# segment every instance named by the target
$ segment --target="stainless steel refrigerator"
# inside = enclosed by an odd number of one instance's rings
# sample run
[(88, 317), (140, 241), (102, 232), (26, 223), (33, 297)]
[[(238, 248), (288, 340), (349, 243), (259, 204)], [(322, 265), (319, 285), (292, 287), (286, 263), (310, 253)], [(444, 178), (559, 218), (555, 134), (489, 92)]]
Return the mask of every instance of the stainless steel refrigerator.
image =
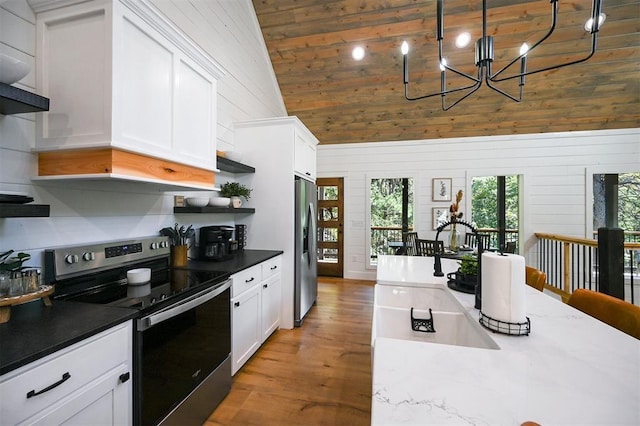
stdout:
[(295, 182), (295, 275), (294, 298), (294, 324), (297, 328), (302, 325), (303, 320), (317, 299), (317, 253), (316, 249), (317, 229), (317, 191), (315, 183), (296, 177)]

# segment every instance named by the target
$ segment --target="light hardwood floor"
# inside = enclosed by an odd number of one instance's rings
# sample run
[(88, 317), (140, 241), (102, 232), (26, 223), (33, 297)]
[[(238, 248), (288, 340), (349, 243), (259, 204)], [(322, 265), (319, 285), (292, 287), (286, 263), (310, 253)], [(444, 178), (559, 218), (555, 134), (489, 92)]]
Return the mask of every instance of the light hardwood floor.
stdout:
[(300, 328), (276, 331), (233, 378), (231, 392), (203, 425), (370, 425), (371, 389), (371, 355), (370, 340), (374, 282), (319, 277), (318, 303), (313, 307)]

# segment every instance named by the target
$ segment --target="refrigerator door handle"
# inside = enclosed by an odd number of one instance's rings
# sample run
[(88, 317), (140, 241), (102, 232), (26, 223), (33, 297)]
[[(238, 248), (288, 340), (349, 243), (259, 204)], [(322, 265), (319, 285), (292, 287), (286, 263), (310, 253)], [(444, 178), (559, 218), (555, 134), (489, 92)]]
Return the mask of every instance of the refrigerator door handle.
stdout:
[(308, 265), (311, 266), (312, 260), (314, 256), (310, 255), (314, 250), (315, 245), (314, 242), (316, 237), (316, 233), (314, 227), (315, 219), (314, 204), (309, 202), (307, 212), (307, 218), (306, 222), (307, 226), (306, 232), (305, 251), (309, 252), (307, 258)]

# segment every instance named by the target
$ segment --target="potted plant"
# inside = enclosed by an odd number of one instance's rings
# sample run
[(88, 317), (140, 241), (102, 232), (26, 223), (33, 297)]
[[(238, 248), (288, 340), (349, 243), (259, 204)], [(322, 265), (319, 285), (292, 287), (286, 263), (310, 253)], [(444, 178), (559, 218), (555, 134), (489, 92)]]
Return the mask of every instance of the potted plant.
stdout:
[(239, 208), (242, 204), (241, 197), (245, 198), (245, 200), (249, 200), (252, 189), (251, 189), (240, 183), (236, 182), (227, 182), (221, 186), (221, 190), (220, 192), (223, 197), (227, 197), (231, 199), (232, 206), (235, 208)]
[(21, 252), (12, 257), (8, 257), (15, 252), (14, 250), (10, 250), (0, 254), (0, 272), (7, 271), (11, 271), (20, 270), (24, 268), (23, 263), (27, 261), (31, 258), (31, 255), (26, 253)]
[[(22, 264), (31, 258), (31, 255), (23, 252), (17, 253), (14, 256), (10, 257), (14, 252), (14, 250), (9, 250), (3, 253), (0, 253), (0, 297), (10, 296), (18, 296), (23, 293), (22, 280), (13, 280), (15, 274), (21, 274), (21, 271), (26, 268)], [(37, 282), (34, 288), (37, 289)]]
[(475, 289), (477, 282), (478, 265), (478, 261), (477, 257), (471, 254), (466, 254), (461, 257), (460, 262), (458, 262), (460, 266), (455, 273), (455, 279), (458, 285), (464, 288), (471, 290)]

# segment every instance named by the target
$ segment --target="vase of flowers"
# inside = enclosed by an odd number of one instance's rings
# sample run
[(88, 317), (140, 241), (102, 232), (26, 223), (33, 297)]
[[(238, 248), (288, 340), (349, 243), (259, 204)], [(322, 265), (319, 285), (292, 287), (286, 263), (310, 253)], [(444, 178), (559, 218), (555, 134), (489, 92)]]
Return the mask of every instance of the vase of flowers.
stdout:
[(462, 239), (461, 234), (456, 227), (456, 221), (462, 217), (463, 213), (458, 211), (459, 209), (459, 205), (463, 197), (463, 191), (459, 190), (456, 195), (456, 199), (454, 203), (452, 203), (449, 210), (450, 216), (450, 220), (452, 223), (449, 239), (449, 249), (454, 252), (457, 252), (459, 248), (462, 243)]

